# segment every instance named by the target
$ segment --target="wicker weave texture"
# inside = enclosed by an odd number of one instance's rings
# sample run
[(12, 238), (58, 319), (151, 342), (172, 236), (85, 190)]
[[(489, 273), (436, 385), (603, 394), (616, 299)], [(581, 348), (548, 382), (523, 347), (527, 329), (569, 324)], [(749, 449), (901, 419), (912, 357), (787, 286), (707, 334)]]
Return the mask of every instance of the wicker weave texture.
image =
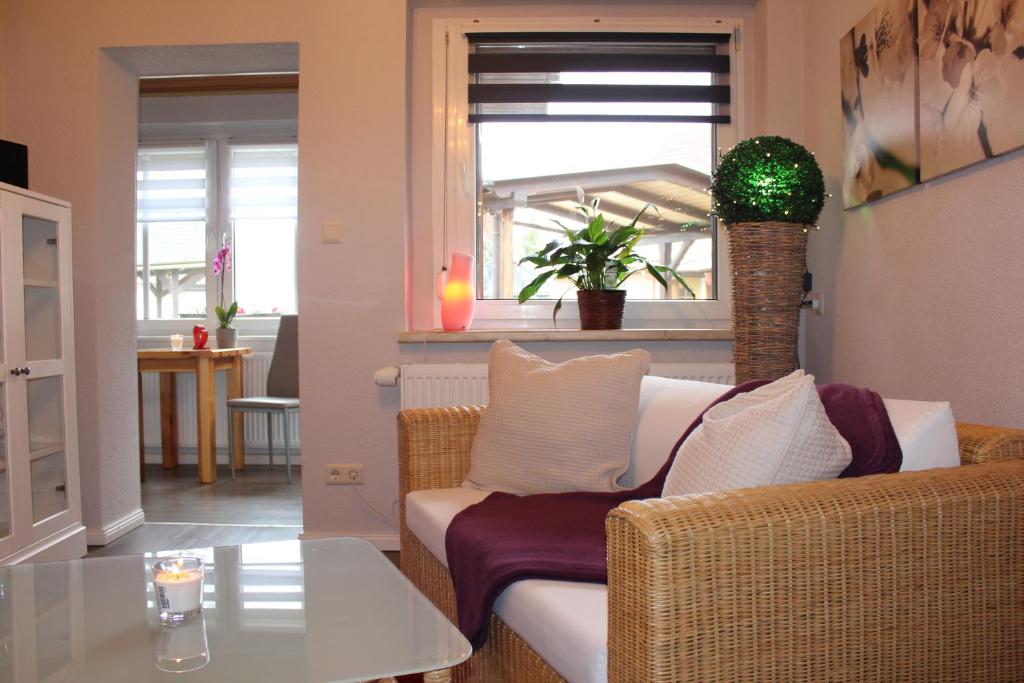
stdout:
[(966, 423), (956, 423), (962, 464), (975, 464), (994, 461), (1018, 459), (1024, 459), (1024, 430), (1013, 429)]
[[(798, 680), (917, 681), (1024, 680), (1024, 550), (1022, 546), (1024, 462), (1018, 460), (951, 469), (627, 503), (609, 515), (609, 680), (615, 682), (655, 681)], [(403, 572), (451, 619), (456, 613), (449, 571), (407, 530), (403, 498), (408, 491), (459, 485), (468, 470), (471, 444), (482, 407), (407, 410), (399, 417)], [(488, 644), (452, 673), (456, 681), (560, 681), (559, 676), (508, 627), (492, 615)], [(985, 426), (957, 424), (963, 463), (1024, 458), (1024, 431)]]
[(606, 522), (609, 544), (609, 681), (803, 680), (858, 681), (1020, 681), (1024, 674), (1024, 462), (1013, 461), (954, 468), (623, 503)]
[(732, 308), (733, 354), (737, 383), (758, 379), (777, 379), (796, 370), (799, 315), (803, 278), (806, 267), (806, 225), (777, 222), (747, 222), (729, 226), (728, 234), (733, 296)]
[[(452, 669), (452, 681), (470, 683), (516, 683), (520, 682), (557, 683), (564, 680), (545, 663), (526, 643), (497, 617), (492, 614), (490, 619), (488, 639), (484, 647), (476, 651), (468, 661)], [(447, 570), (414, 535), (403, 533), (401, 552), (401, 570), (450, 620), (455, 621), (455, 597), (450, 575)]]

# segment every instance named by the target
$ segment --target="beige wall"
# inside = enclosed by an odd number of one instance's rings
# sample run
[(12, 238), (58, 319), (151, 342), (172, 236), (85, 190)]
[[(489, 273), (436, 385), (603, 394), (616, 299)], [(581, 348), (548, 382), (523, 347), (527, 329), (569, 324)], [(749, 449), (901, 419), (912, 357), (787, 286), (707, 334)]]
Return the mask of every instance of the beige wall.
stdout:
[(1024, 267), (1024, 210), (1021, 199), (1024, 158), (1019, 152), (926, 184), (852, 211), (842, 211), (840, 175), (842, 150), (838, 50), (839, 38), (874, 5), (874, 0), (807, 2), (804, 38), (806, 143), (816, 152), (834, 196), (821, 219), (822, 230), (810, 237), (810, 262), (816, 286), (825, 292), (827, 316), (807, 318), (808, 367), (822, 378), (871, 385), (886, 396), (950, 400), (958, 419), (1024, 427), (1024, 369), (1021, 340), (1024, 335)]
[[(133, 97), (124, 97), (124, 74), (99, 51), (104, 47), (249, 42), (299, 42), (301, 60), (299, 286), (300, 291), (303, 421), (304, 494), (308, 531), (340, 530), (371, 534), (388, 529), (362, 509), (350, 490), (324, 487), (317, 476), (326, 462), (365, 462), (368, 482), (363, 495), (387, 513), (395, 492), (394, 400), (380, 400), (371, 382), (373, 369), (399, 361), (393, 334), (404, 325), (405, 5), (404, 0), (225, 0), (215, 3), (187, 0), (180, 2), (12, 0), (5, 2), (0, 41), (3, 85), (1, 131), (30, 145), (32, 188), (73, 202), (81, 450), (86, 522), (92, 529), (110, 524), (138, 507), (133, 258), (134, 241), (132, 157), (124, 155), (135, 136)], [(342, 246), (320, 245), (318, 225), (341, 220), (346, 230)]]

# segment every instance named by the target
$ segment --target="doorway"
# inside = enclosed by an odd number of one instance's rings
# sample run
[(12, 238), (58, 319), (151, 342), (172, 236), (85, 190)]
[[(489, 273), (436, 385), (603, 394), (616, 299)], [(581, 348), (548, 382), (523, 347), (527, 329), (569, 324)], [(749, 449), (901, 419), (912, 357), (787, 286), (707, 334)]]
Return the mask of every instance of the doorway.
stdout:
[[(298, 143), (298, 44), (117, 48), (106, 51), (117, 61), (139, 75), (135, 308), (140, 352), (168, 349), (179, 340), (185, 350), (192, 348), (194, 326), (206, 327), (209, 348), (218, 349), (215, 331), (225, 316), (238, 337), (232, 347), (239, 349), (237, 372), (217, 372), (213, 362), (212, 421), (201, 391), (197, 396), (197, 372), (140, 373), (140, 476), (145, 525), (90, 554), (107, 555), (297, 538), (302, 529), (301, 458), (297, 415), (247, 415), (239, 419), (232, 434), (244, 444), (244, 460), (233, 460), (244, 467), (231, 478), (227, 400), (233, 395), (266, 396), (281, 315), (297, 314), (295, 247), (297, 224)], [(291, 457), (291, 484), (285, 474), (285, 432)], [(215, 424), (212, 447), (204, 430)]]

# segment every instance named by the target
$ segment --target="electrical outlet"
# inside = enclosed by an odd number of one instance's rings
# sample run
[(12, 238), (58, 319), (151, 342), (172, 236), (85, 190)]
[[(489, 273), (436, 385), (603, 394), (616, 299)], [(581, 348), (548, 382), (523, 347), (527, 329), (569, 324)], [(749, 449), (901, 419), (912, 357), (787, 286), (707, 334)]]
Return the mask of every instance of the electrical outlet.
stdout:
[(825, 312), (824, 294), (821, 292), (810, 292), (809, 299), (812, 305), (811, 306), (817, 316), (823, 316)]
[(324, 482), (329, 485), (364, 485), (365, 481), (363, 464), (325, 464)]

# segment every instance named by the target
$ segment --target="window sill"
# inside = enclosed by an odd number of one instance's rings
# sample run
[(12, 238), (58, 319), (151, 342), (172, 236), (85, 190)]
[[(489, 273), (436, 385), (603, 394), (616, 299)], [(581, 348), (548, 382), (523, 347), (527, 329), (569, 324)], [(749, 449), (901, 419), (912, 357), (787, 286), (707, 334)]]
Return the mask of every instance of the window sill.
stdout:
[(732, 341), (732, 332), (731, 328), (719, 329), (704, 328), (698, 329), (635, 329), (599, 330), (519, 329), (473, 330), (454, 332), (439, 330), (413, 330), (398, 333), (397, 343), (458, 343), (491, 342), (502, 339), (518, 342), (604, 342), (665, 341)]

